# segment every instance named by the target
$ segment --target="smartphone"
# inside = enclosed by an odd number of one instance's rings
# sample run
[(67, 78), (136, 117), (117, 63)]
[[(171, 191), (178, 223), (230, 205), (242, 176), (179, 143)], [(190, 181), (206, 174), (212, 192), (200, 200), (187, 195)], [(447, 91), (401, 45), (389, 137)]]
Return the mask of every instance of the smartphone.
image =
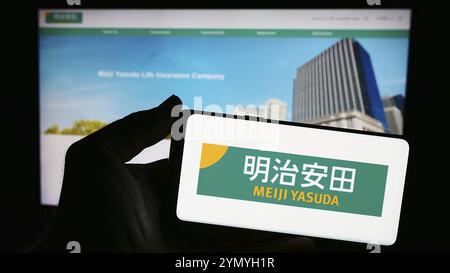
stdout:
[(169, 160), (173, 165), (175, 178), (179, 184), (176, 211), (177, 217), (184, 221), (333, 239), (384, 245), (392, 245), (396, 240), (408, 159), (409, 145), (401, 136), (281, 121), (189, 111), (182, 124), (182, 134), (172, 140)]

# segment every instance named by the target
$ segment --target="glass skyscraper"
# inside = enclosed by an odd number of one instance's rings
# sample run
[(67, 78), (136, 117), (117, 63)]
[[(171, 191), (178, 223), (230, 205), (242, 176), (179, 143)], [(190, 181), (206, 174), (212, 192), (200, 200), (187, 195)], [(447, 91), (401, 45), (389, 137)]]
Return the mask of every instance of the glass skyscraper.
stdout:
[(344, 113), (353, 113), (357, 112), (358, 115), (372, 118), (379, 122), (381, 129), (387, 128), (387, 123), (382, 102), (376, 80), (370, 56), (364, 48), (355, 40), (350, 38), (346, 38), (339, 41), (299, 68), (294, 83), (292, 120), (300, 122), (313, 122), (319, 120), (325, 120), (329, 117)]

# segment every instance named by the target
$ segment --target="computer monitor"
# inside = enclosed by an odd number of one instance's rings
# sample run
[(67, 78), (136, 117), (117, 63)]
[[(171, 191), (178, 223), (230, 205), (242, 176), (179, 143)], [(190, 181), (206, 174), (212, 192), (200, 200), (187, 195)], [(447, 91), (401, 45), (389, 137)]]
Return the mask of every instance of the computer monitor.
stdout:
[[(198, 110), (244, 115), (393, 134), (402, 134), (405, 101), (411, 12), (407, 9), (336, 9), (256, 10), (147, 10), (118, 9), (110, 10), (40, 9), (39, 14), (39, 91), (40, 126), (41, 204), (57, 206), (62, 182), (65, 152), (73, 142), (132, 112), (154, 107), (172, 94), (179, 95), (186, 107)], [(170, 141), (166, 139), (142, 152), (131, 162), (149, 162), (168, 157)]]

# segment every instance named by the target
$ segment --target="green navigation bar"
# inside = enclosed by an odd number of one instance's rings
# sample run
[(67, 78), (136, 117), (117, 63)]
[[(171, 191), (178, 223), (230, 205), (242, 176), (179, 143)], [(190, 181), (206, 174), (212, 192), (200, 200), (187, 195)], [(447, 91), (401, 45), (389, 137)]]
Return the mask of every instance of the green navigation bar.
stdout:
[(40, 35), (102, 35), (135, 36), (197, 36), (220, 37), (335, 37), (340, 38), (344, 37), (391, 38), (409, 38), (409, 30), (325, 30), (301, 29), (303, 30), (279, 29), (273, 30), (267, 29), (263, 30), (251, 29), (156, 29), (134, 28), (52, 28), (40, 27)]

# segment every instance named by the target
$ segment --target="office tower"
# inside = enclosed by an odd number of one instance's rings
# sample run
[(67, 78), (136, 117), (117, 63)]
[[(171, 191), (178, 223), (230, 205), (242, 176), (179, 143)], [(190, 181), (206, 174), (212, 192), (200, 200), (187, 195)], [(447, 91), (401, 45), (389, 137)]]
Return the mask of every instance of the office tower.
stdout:
[(388, 126), (369, 54), (358, 42), (350, 38), (346, 38), (339, 41), (299, 68), (294, 83), (292, 120), (295, 121), (373, 131), (383, 132)]
[(388, 127), (388, 132), (395, 134), (403, 134), (403, 127), (404, 105), (404, 95), (396, 95), (394, 96), (387, 96), (383, 97), (383, 102), (385, 114), (387, 119)]
[(239, 115), (245, 115), (264, 118), (264, 119), (287, 120), (287, 103), (278, 99), (273, 98), (266, 100), (265, 105), (261, 105), (257, 106), (253, 105), (246, 105), (248, 106), (240, 105), (234, 107), (234, 114)]
[(403, 117), (401, 111), (395, 106), (389, 106), (385, 108), (384, 109), (387, 120), (388, 126), (388, 133), (397, 134), (402, 134), (403, 132)]
[(238, 115), (243, 116), (247, 115), (248, 116), (265, 118), (265, 113), (264, 109), (260, 106), (261, 107), (258, 107), (254, 105), (250, 105), (246, 106), (242, 105), (238, 105), (234, 107), (234, 114)]
[(401, 112), (401, 113), (404, 117), (404, 110), (405, 98), (403, 95), (399, 94), (398, 95), (392, 96), (386, 96), (382, 98), (384, 108), (394, 106), (398, 108)]
[(287, 107), (288, 109), (287, 103), (278, 99), (271, 98), (266, 101), (266, 118), (278, 120), (287, 120)]

